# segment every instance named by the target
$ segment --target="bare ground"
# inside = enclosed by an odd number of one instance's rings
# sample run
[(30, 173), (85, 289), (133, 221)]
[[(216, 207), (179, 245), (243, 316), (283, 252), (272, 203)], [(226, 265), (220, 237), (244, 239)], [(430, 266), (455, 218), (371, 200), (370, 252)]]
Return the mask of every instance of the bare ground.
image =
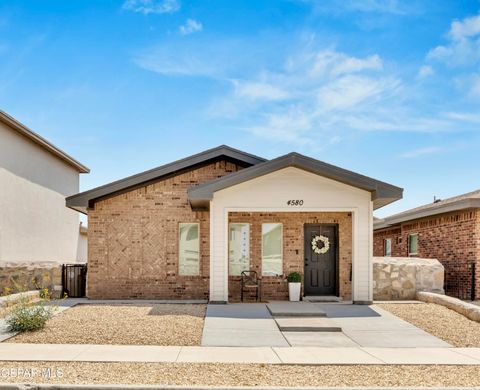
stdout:
[(6, 341), (14, 343), (29, 343), (92, 344), (145, 345), (163, 345), (191, 346), (200, 345), (205, 313), (207, 305), (173, 304), (143, 305), (89, 305), (78, 305), (50, 319), (43, 330), (20, 334)]
[(387, 304), (375, 304), (380, 308), (384, 309), (410, 323), (447, 342), (456, 347), (480, 347), (480, 323), (473, 321), (458, 313), (443, 306), (431, 303), (421, 304), (401, 304), (389, 303)]
[[(322, 386), (327, 387), (350, 386), (378, 387), (397, 386), (425, 387), (470, 386), (480, 386), (480, 366), (474, 366), (334, 366), (312, 366), (240, 364), (198, 364), (176, 363), (93, 363), (71, 362), (0, 362), (1, 381), (6, 382), (50, 383), (55, 384), (65, 383), (74, 384), (152, 384), (175, 385), (236, 386)], [(62, 373), (62, 377), (48, 378), (38, 376), (26, 378), (5, 376), (12, 370), (24, 369), (50, 369), (52, 373)]]

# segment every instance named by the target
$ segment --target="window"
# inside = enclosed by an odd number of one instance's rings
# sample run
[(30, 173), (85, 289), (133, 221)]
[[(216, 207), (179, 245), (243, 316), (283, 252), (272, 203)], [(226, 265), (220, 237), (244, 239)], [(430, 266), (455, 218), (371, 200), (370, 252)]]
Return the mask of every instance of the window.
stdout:
[(418, 255), (418, 234), (409, 234), (408, 239), (408, 255), (410, 256), (414, 256)]
[(283, 251), (282, 238), (282, 224), (278, 223), (264, 223), (262, 226), (262, 275), (267, 276), (275, 276), (283, 274), (283, 262), (282, 255)]
[(233, 223), (229, 225), (229, 275), (238, 276), (244, 271), (249, 270), (250, 262), (250, 226), (246, 223)]
[(390, 256), (393, 254), (391, 253), (392, 247), (392, 240), (389, 238), (388, 238), (384, 240), (384, 256)]
[(199, 223), (179, 223), (179, 275), (199, 275)]

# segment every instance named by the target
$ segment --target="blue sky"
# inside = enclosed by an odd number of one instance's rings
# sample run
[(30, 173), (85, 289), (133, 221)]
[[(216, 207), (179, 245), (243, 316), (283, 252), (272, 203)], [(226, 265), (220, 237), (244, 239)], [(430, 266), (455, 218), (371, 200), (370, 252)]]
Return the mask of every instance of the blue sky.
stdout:
[(383, 216), (432, 201), (434, 195), (441, 198), (480, 188), (480, 1), (311, 0), (265, 1), (108, 0), (96, 1), (0, 1), (0, 107), (91, 168), (91, 173), (80, 178), (83, 190), (181, 158), (223, 143), (270, 159), (293, 150), (405, 188), (404, 199), (378, 211), (376, 215)]

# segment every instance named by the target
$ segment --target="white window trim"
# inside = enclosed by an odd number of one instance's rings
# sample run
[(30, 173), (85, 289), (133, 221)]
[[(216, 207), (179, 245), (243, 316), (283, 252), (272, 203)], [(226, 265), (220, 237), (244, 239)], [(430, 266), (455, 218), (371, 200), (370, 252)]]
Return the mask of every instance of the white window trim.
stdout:
[[(409, 233), (407, 239), (407, 248), (408, 256), (410, 257), (414, 257), (418, 255), (419, 236), (419, 233)], [(416, 235), (417, 237), (417, 251), (415, 252), (410, 252), (410, 237)]]
[(283, 236), (284, 234), (283, 223), (277, 222), (263, 222), (261, 225), (261, 268), (262, 266), (261, 273), (262, 277), (267, 276), (271, 276), (276, 277), (273, 275), (264, 275), (263, 272), (263, 258), (264, 254), (263, 235), (263, 225), (266, 224), (277, 224), (281, 225), (281, 256), (282, 274), (278, 275), (275, 276), (279, 276), (283, 275), (283, 271), (284, 267), (283, 268), (284, 252), (284, 241)]
[[(392, 238), (385, 238), (384, 241), (384, 246), (383, 250), (385, 258), (386, 257), (391, 257), (392, 255), (392, 245), (393, 241)], [(389, 241), (390, 243), (390, 254), (387, 254), (386, 251), (386, 242)]]
[[(180, 222), (178, 223), (177, 232), (178, 230), (177, 237), (177, 245), (178, 259), (177, 272), (178, 276), (200, 276), (201, 272), (201, 254), (200, 250), (201, 244), (201, 236), (200, 223), (198, 222)], [(180, 229), (181, 225), (197, 225), (198, 233), (198, 272), (195, 274), (184, 274), (180, 273)]]

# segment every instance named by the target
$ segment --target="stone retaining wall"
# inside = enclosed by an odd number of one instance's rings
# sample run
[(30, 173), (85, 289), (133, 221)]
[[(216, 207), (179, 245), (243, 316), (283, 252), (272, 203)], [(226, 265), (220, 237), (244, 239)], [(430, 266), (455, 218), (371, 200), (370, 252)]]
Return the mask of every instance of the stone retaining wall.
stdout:
[(56, 291), (59, 295), (62, 292), (57, 289), (62, 286), (61, 275), (61, 265), (55, 262), (36, 262), (34, 263), (6, 263), (0, 264), (0, 295), (4, 295), (7, 289), (11, 293), (15, 293), (32, 290), (47, 288), (52, 292)]
[(410, 257), (373, 257), (373, 292), (374, 300), (409, 300), (416, 299), (416, 293), (420, 291), (426, 291), (444, 294), (444, 268), (438, 260), (434, 259), (426, 259)]

